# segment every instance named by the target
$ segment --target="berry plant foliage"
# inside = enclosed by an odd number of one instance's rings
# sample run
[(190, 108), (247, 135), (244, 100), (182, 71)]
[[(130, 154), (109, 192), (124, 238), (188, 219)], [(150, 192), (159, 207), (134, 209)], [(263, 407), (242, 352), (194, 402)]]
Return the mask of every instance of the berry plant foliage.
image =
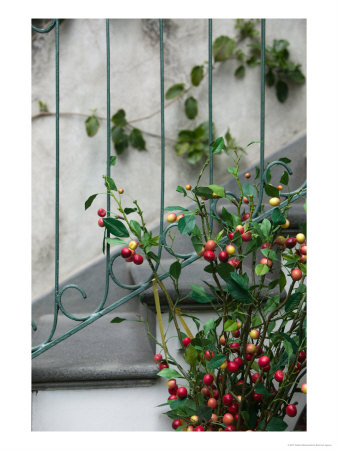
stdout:
[[(291, 194), (288, 187), (289, 179), (284, 172), (278, 186), (265, 185), (265, 193), (270, 200), (262, 218), (256, 214), (263, 212), (259, 202), (259, 185), (249, 181), (252, 174), (245, 173), (245, 184), (239, 178), (240, 151), (233, 150), (233, 167), (227, 168), (238, 184), (238, 195), (226, 192), (223, 186), (215, 185), (200, 186), (201, 175), (208, 165), (207, 159), (195, 185), (177, 186), (177, 192), (191, 200), (193, 207), (170, 206), (166, 207), (168, 226), (162, 236), (154, 236), (145, 224), (141, 208), (137, 200), (130, 200), (122, 188), (118, 189), (113, 178), (104, 175), (104, 183), (115, 205), (108, 213), (101, 206), (98, 210), (98, 225), (104, 229), (104, 243), (122, 246), (120, 257), (125, 263), (148, 264), (152, 273), (152, 283), (161, 339), (157, 341), (147, 326), (147, 333), (156, 340), (159, 351), (154, 357), (159, 376), (167, 379), (168, 397), (162, 405), (167, 407), (166, 413), (175, 431), (284, 431), (287, 427), (285, 416), (298, 418), (297, 404), (294, 400), (294, 393), (306, 394), (307, 388), (304, 378), (306, 371), (306, 269), (307, 247), (305, 233), (289, 235), (290, 221), (287, 217), (294, 199), (306, 194), (302, 187)], [(189, 295), (182, 297), (178, 286), (184, 270), (183, 261), (191, 255), (178, 256), (172, 248), (177, 233), (192, 242), (195, 260), (199, 258), (205, 263), (204, 271), (213, 278), (214, 284), (202, 282), (191, 285)], [(166, 249), (174, 258), (168, 273), (174, 287), (175, 296), (169, 294), (158, 273), (161, 254)], [(200, 317), (182, 312), (186, 298), (197, 304), (208, 304), (214, 315), (204, 323)], [(169, 307), (169, 323), (173, 323), (176, 334), (171, 338), (164, 328), (159, 305), (159, 288), (163, 293)], [(180, 359), (170, 353), (169, 346), (175, 340), (184, 357)], [(210, 145), (214, 153), (226, 144), (221, 136)], [(85, 202), (86, 209), (92, 204), (98, 194), (94, 194)], [(280, 194), (282, 190), (290, 193), (282, 203)], [(111, 321), (116, 324), (126, 320), (116, 317)], [(167, 243), (167, 233), (172, 241)]]

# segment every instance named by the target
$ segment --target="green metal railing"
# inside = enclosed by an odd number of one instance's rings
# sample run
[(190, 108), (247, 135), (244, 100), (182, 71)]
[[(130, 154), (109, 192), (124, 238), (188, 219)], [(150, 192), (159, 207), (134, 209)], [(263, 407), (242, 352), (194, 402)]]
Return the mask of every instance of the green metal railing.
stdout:
[[(32, 348), (32, 358), (36, 357), (135, 297), (140, 294), (151, 286), (152, 275), (144, 281), (135, 285), (127, 285), (119, 281), (116, 277), (113, 270), (113, 264), (120, 255), (116, 254), (111, 257), (109, 243), (106, 244), (106, 278), (104, 295), (99, 305), (92, 313), (82, 317), (77, 316), (68, 312), (62, 303), (62, 294), (69, 289), (77, 289), (85, 299), (87, 295), (82, 288), (74, 284), (65, 285), (60, 291), (59, 284), (59, 166), (60, 162), (59, 145), (59, 19), (54, 19), (46, 28), (42, 29), (32, 26), (37, 33), (48, 33), (55, 28), (55, 36), (56, 116), (55, 120), (56, 128), (56, 141), (55, 146), (56, 156), (56, 166), (55, 181), (56, 185), (55, 198), (55, 278), (54, 301), (54, 316), (51, 330), (47, 339), (40, 344)], [(272, 214), (273, 208), (258, 216), (263, 201), (264, 187), (267, 182), (268, 171), (275, 165), (282, 165), (291, 176), (292, 171), (287, 164), (281, 161), (273, 161), (264, 168), (264, 138), (265, 116), (265, 19), (261, 19), (261, 89), (260, 120), (260, 187), (257, 206), (253, 214), (254, 221), (260, 221)], [(160, 37), (160, 91), (161, 113), (161, 195), (160, 218), (160, 243), (166, 243), (166, 235), (171, 228), (177, 226), (176, 222), (164, 228), (163, 218), (164, 214), (165, 145), (164, 94), (163, 24), (163, 19), (159, 19)], [(212, 141), (212, 19), (208, 19), (208, 76), (209, 152), (210, 157), (209, 170), (209, 183), (213, 184), (213, 156), (211, 147)], [(110, 177), (110, 156), (111, 152), (110, 117), (110, 42), (109, 19), (106, 19), (106, 53), (107, 95), (107, 156), (106, 175)], [(105, 306), (108, 295), (110, 278), (120, 287), (131, 291), (130, 293), (109, 306)], [(73, 321), (80, 322), (70, 330), (57, 338), (54, 337), (60, 312)], [(306, 182), (301, 187), (290, 193), (281, 193), (280, 196), (286, 198), (292, 195), (292, 198), (280, 203), (281, 208), (289, 202), (295, 201), (306, 194)], [(188, 254), (174, 254), (185, 261), (181, 263), (183, 268), (197, 260), (200, 257), (195, 252)], [(211, 199), (210, 204), (210, 211), (217, 216), (216, 206), (219, 199)], [(110, 197), (107, 192), (107, 214), (110, 215)], [(159, 276), (160, 281), (167, 278), (170, 274), (167, 272)], [(238, 200), (238, 196), (234, 193), (226, 191), (226, 194)], [(160, 245), (158, 251), (158, 258), (161, 258), (162, 246)], [(32, 326), (35, 331), (37, 326), (32, 321)], [(224, 238), (219, 244), (226, 242), (228, 238)], [(170, 249), (166, 249), (169, 253), (173, 253)], [(155, 270), (160, 266), (157, 262)]]

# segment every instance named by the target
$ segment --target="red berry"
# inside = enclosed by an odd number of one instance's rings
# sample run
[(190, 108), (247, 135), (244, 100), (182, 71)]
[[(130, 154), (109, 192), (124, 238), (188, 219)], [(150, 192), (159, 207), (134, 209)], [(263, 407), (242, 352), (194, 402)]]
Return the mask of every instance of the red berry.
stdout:
[(217, 400), (214, 398), (210, 398), (207, 403), (207, 406), (214, 410), (215, 408), (216, 410), (217, 404)]
[(199, 425), (200, 426), (196, 426), (193, 431), (199, 432), (200, 431), (205, 431), (203, 426)]
[(244, 215), (243, 213), (242, 220), (243, 221), (245, 221), (250, 218), (250, 213), (245, 213)]
[(238, 329), (234, 331), (232, 331), (232, 336), (236, 338), (240, 337), (240, 332)]
[(224, 404), (229, 406), (230, 405), (233, 403), (233, 398), (231, 394), (228, 393), (223, 396), (222, 400)]
[(291, 404), (289, 404), (286, 408), (286, 414), (290, 417), (295, 417), (297, 413), (297, 409), (295, 405)]
[(213, 388), (213, 393), (212, 391), (213, 397), (217, 400), (219, 397), (219, 391), (214, 389)]
[(181, 419), (175, 419), (172, 423), (172, 428), (176, 430), (176, 429), (182, 425)]
[(251, 240), (252, 236), (251, 232), (249, 231), (248, 231), (242, 234), (242, 240), (245, 242), (247, 242)]
[(97, 212), (98, 216), (103, 217), (107, 216), (106, 215), (106, 211), (102, 208), (99, 208)]
[(229, 239), (232, 240), (234, 236), (235, 233), (233, 232), (229, 232), (228, 235)]
[(266, 242), (262, 244), (261, 248), (263, 249), (268, 248), (268, 249), (272, 249), (273, 246), (272, 243), (271, 243)]
[(252, 361), (253, 355), (253, 354), (246, 353), (246, 360), (250, 361), (251, 359)]
[(229, 257), (228, 253), (225, 251), (221, 251), (218, 256), (219, 261), (222, 262), (227, 262)]
[(234, 268), (238, 268), (240, 266), (240, 262), (237, 258), (233, 258), (229, 260), (228, 263), (234, 267)]
[(202, 387), (201, 392), (202, 395), (207, 398), (211, 397), (211, 393), (209, 389), (206, 387)]
[(142, 255), (135, 253), (133, 256), (133, 262), (137, 265), (141, 265), (143, 263), (143, 259)]
[(229, 347), (230, 347), (231, 352), (239, 352), (240, 348), (240, 343), (236, 342), (235, 343), (231, 343)]
[(188, 347), (190, 345), (191, 341), (192, 340), (188, 337), (186, 337), (182, 339), (182, 344), (183, 342), (184, 347)]
[(285, 245), (286, 247), (290, 249), (294, 247), (297, 243), (297, 239), (295, 237), (291, 237), (287, 239), (286, 238)]
[(284, 372), (281, 370), (277, 370), (274, 375), (275, 380), (280, 383), (281, 382), (283, 381), (284, 376)]
[(174, 395), (170, 395), (168, 398), (168, 400), (176, 400), (179, 398), (177, 396), (173, 394)]
[(234, 403), (230, 405), (229, 404), (228, 409), (229, 413), (234, 414), (236, 414), (238, 410), (238, 404), (236, 403)]
[(259, 358), (258, 363), (259, 367), (262, 368), (268, 365), (270, 361), (269, 357), (265, 356), (263, 356)]
[(205, 244), (204, 247), (206, 251), (210, 250), (213, 251), (216, 247), (217, 246), (216, 242), (212, 240), (208, 240)]
[(130, 248), (126, 247), (125, 247), (121, 249), (121, 256), (124, 258), (129, 258), (132, 254), (132, 252)]
[(173, 387), (169, 387), (168, 389), (168, 393), (172, 395), (176, 395), (177, 393), (178, 388), (177, 385)]
[(247, 197), (243, 197), (243, 201), (245, 204), (249, 204), (249, 201)]
[(102, 218), (99, 218), (98, 220), (98, 224), (100, 227), (104, 227), (104, 223)]
[(156, 354), (154, 357), (154, 359), (155, 363), (159, 364), (163, 359), (162, 355), (160, 354)]
[(304, 362), (306, 358), (306, 354), (305, 351), (301, 351), (300, 353), (299, 351), (298, 360), (298, 361), (302, 363), (303, 362)]
[(228, 425), (225, 429), (225, 431), (236, 431), (236, 428), (232, 425)]
[(229, 361), (228, 364), (227, 368), (229, 371), (229, 372), (233, 373), (237, 371), (238, 371), (239, 367), (239, 366), (236, 362), (232, 361)]
[(241, 357), (236, 357), (234, 360), (234, 362), (238, 364), (239, 368), (243, 363), (243, 361)]
[(306, 245), (302, 245), (300, 249), (299, 248), (299, 253), (304, 256), (307, 255), (307, 247)]
[(263, 394), (257, 393), (258, 392), (253, 392), (252, 397), (253, 400), (259, 402), (257, 401), (262, 401), (263, 399)]
[(208, 373), (204, 375), (203, 381), (205, 385), (211, 385), (213, 383), (214, 379), (213, 375)]
[(207, 350), (206, 350), (204, 354), (205, 359), (209, 361), (214, 357), (215, 353), (213, 351)]
[(214, 252), (210, 250), (206, 250), (203, 255), (204, 259), (208, 261), (214, 261), (215, 259), (215, 254)]
[(161, 362), (163, 363), (160, 363), (159, 367), (160, 371), (166, 368), (169, 368), (169, 365), (165, 362)]
[(222, 421), (225, 425), (231, 425), (233, 423), (234, 419), (233, 415), (229, 413), (225, 413), (227, 414), (224, 414)]
[(186, 398), (187, 394), (188, 393), (186, 388), (184, 387), (179, 387), (177, 391), (177, 396), (182, 399)]
[(302, 278), (303, 274), (301, 270), (299, 268), (296, 268), (292, 269), (291, 273), (291, 277), (294, 281), (298, 281)]
[(258, 379), (258, 377), (260, 382), (264, 381), (263, 380), (261, 375), (260, 377), (260, 374), (257, 372), (255, 373), (251, 376), (251, 378), (253, 383), (257, 383), (256, 382)]
[(265, 372), (269, 372), (270, 368), (270, 364), (266, 364), (268, 365), (264, 366), (263, 371)]

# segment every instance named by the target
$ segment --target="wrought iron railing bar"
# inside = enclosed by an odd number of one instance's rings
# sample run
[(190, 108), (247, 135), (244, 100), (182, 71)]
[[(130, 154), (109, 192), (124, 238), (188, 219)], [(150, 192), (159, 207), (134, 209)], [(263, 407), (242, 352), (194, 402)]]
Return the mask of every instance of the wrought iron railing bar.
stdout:
[[(212, 149), (211, 145), (213, 140), (212, 123), (213, 118), (212, 113), (212, 69), (213, 71), (212, 62), (212, 19), (208, 19), (208, 117), (209, 139), (209, 185), (213, 184), (213, 156)], [(211, 214), (213, 208), (214, 200), (211, 198), (209, 206), (209, 211)], [(210, 229), (213, 230), (213, 219), (214, 218), (210, 217)]]
[(40, 33), (47, 33), (49, 32), (55, 27), (57, 19), (53, 19), (49, 25), (45, 28), (39, 28), (33, 25), (32, 24), (32, 29), (37, 32)]
[(264, 184), (264, 166), (265, 136), (265, 19), (261, 19), (261, 79), (260, 106), (260, 186), (258, 202), (256, 207), (251, 217), (256, 217), (260, 210), (263, 198)]

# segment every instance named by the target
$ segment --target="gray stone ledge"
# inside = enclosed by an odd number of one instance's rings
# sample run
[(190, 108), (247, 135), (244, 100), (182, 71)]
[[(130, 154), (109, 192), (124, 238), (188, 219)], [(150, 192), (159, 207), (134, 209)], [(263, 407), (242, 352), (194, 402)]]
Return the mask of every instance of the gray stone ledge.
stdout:
[[(120, 385), (127, 382), (129, 386), (150, 383), (156, 380), (157, 367), (153, 361), (155, 347), (151, 345), (143, 323), (131, 321), (137, 319), (136, 314), (114, 311), (86, 327), (32, 360), (32, 378), (33, 390), (41, 389), (98, 387)], [(33, 337), (33, 344), (40, 342), (40, 336), (45, 334), (45, 327), (49, 330), (53, 319), (53, 315), (46, 315), (40, 318), (40, 325)], [(70, 320), (60, 316), (58, 323), (58, 336), (67, 331), (70, 326)], [(121, 323), (111, 324), (110, 321), (117, 316), (129, 320)]]

